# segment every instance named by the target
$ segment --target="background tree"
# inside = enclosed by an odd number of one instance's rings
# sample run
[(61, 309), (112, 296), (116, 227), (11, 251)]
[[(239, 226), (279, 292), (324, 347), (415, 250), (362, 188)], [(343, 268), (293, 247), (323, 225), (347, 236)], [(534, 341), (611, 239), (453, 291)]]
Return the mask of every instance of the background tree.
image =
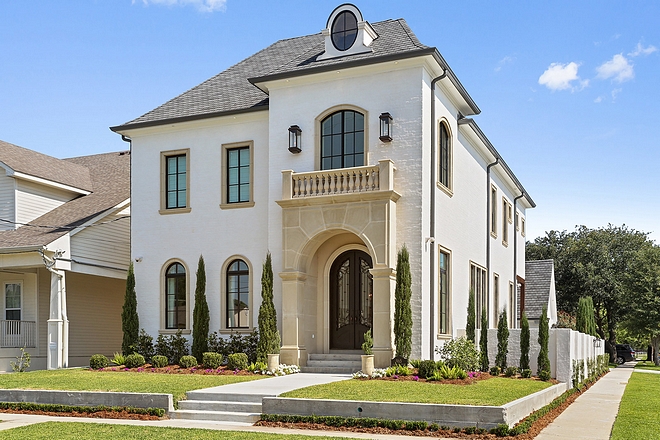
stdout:
[(537, 375), (540, 376), (542, 371), (550, 372), (551, 368), (550, 364), (548, 348), (549, 342), (549, 330), (547, 312), (547, 310), (544, 306), (539, 322), (539, 327), (538, 342), (540, 346), (540, 349), (537, 360)]
[(257, 360), (261, 362), (267, 362), (267, 354), (276, 354), (280, 353), (280, 336), (277, 327), (276, 311), (273, 300), (273, 276), (271, 255), (268, 251), (262, 270), (261, 285), (261, 294), (262, 300), (258, 315), (259, 335), (259, 339), (257, 347)]
[(476, 317), (474, 291), (470, 288), (467, 310), (466, 338), (476, 344), (475, 331)]
[(487, 337), (488, 330), (487, 313), (484, 307), (482, 310), (481, 322), (480, 337), (480, 355), (481, 371), (486, 372), (489, 370), (488, 343), (488, 335)]
[(202, 361), (203, 353), (208, 351), (208, 340), (210, 316), (205, 292), (206, 288), (205, 262), (201, 254), (198, 261), (198, 266), (196, 274), (196, 284), (193, 317), (192, 354), (200, 363)]
[(496, 366), (500, 367), (501, 371), (506, 370), (507, 366), (508, 342), (509, 337), (509, 333), (507, 315), (506, 309), (504, 309), (499, 317), (497, 329), (498, 347), (495, 364)]
[(577, 331), (594, 336), (596, 335), (595, 313), (592, 298), (590, 297), (583, 297), (579, 299), (575, 326)]
[(394, 332), (396, 352), (396, 357), (402, 359), (409, 359), (412, 347), (412, 313), (410, 301), (411, 301), (411, 278), (409, 256), (405, 243), (398, 253), (397, 260), (395, 298)]
[(122, 343), (122, 353), (126, 355), (131, 354), (135, 351), (137, 345), (139, 333), (139, 319), (137, 311), (137, 300), (135, 288), (135, 280), (133, 263), (131, 262), (129, 266), (126, 283), (126, 288), (124, 302), (121, 315), (123, 336)]
[(523, 311), (521, 319), (521, 325), (520, 348), (521, 353), (520, 362), (520, 369), (523, 370), (530, 369), (529, 359), (530, 341), (530, 332), (529, 323), (525, 312)]

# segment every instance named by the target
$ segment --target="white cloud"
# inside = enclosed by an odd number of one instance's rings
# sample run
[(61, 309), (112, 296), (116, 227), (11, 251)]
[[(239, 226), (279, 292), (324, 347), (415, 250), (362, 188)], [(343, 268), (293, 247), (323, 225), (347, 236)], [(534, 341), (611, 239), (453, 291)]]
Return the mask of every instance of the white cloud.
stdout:
[[(207, 12), (224, 11), (226, 8), (226, 4), (227, 0), (141, 0), (144, 5), (154, 4), (158, 5), (175, 6), (175, 5), (182, 6), (192, 5), (200, 11), (203, 12)], [(132, 0), (133, 5), (137, 0)]]
[(602, 102), (604, 98), (602, 96), (598, 96), (594, 101), (594, 103), (600, 103)]
[(640, 55), (645, 55), (645, 56), (657, 51), (658, 50), (655, 46), (651, 45), (647, 46), (648, 47), (643, 47), (641, 42), (638, 42), (638, 43), (634, 51), (628, 54), (628, 55), (632, 57), (636, 57)]
[(605, 79), (613, 78), (616, 81), (620, 83), (630, 80), (634, 77), (633, 65), (628, 62), (628, 59), (621, 54), (615, 54), (612, 59), (604, 63), (596, 69), (598, 73), (596, 78)]
[[(589, 84), (589, 80), (582, 80), (578, 75), (579, 64), (573, 62), (567, 63), (569, 64), (552, 63), (539, 78), (538, 83), (545, 86), (553, 91), (570, 89), (572, 91), (581, 90)], [(579, 85), (574, 85), (575, 81)]]
[(612, 97), (612, 101), (613, 103), (616, 102), (616, 99), (618, 95), (622, 92), (622, 89), (620, 88), (615, 88), (617, 89), (613, 89), (611, 93)]
[(494, 69), (495, 72), (498, 72), (507, 64), (513, 63), (515, 61), (515, 57), (509, 56), (505, 56), (505, 57), (500, 60), (499, 60), (497, 65)]

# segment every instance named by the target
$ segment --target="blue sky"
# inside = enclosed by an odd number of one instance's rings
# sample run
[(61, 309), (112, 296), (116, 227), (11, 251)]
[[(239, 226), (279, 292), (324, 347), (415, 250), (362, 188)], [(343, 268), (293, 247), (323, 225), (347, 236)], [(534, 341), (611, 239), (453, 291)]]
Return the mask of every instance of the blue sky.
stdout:
[[(483, 112), (475, 119), (539, 206), (528, 212), (528, 238), (532, 239), (550, 229), (571, 230), (580, 223), (593, 228), (613, 223), (648, 232), (660, 243), (660, 144), (656, 132), (660, 124), (660, 2), (568, 1), (538, 2), (380, 1), (355, 1), (367, 21), (374, 22), (392, 18), (405, 18), (422, 43), (438, 48)], [(184, 0), (119, 0), (41, 1), (2, 0), (0, 8), (0, 136), (2, 140), (60, 158), (126, 149), (127, 145), (107, 128), (141, 115), (279, 39), (319, 32), (338, 1)]]

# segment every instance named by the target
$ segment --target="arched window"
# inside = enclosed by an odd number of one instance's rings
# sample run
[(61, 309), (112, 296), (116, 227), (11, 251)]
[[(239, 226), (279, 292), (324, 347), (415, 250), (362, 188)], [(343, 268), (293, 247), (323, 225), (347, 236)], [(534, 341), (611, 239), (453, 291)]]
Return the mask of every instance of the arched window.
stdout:
[(226, 310), (227, 308), (226, 325), (227, 329), (236, 328), (249, 328), (249, 298), (250, 294), (249, 289), (249, 269), (246, 263), (242, 260), (237, 259), (231, 262), (227, 269)]
[(186, 283), (186, 274), (184, 266), (180, 263), (173, 263), (167, 268), (165, 278), (165, 329), (185, 329), (187, 324)]
[(450, 189), (451, 179), (451, 146), (448, 131), (446, 126), (444, 123), (440, 123), (439, 132), (439, 174), (438, 178), (439, 182), (447, 188)]
[(364, 166), (364, 115), (358, 112), (350, 110), (341, 110), (325, 118), (321, 123), (321, 170)]

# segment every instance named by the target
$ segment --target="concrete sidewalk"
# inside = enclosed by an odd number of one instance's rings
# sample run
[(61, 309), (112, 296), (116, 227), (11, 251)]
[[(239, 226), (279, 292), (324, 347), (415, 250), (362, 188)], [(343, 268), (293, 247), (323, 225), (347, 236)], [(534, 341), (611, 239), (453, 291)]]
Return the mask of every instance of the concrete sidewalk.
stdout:
[(629, 379), (634, 371), (634, 361), (613, 369), (579, 397), (558, 417), (537, 436), (535, 440), (563, 440), (567, 439), (578, 440), (588, 439), (593, 440), (608, 440), (619, 409), (619, 405)]

